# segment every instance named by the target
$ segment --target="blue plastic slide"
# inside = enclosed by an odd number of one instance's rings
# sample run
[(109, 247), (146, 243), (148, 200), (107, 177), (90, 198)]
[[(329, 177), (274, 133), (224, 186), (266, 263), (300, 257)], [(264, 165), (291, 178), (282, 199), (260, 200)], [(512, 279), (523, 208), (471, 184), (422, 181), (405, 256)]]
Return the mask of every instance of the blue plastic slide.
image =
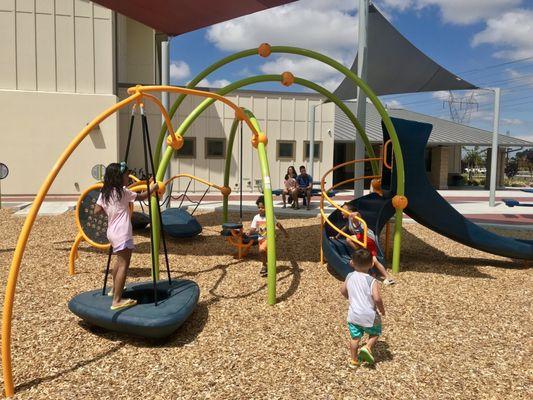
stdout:
[[(533, 241), (505, 237), (492, 233), (469, 221), (453, 208), (432, 186), (427, 177), (424, 155), (425, 148), (433, 125), (403, 119), (391, 118), (399, 138), (404, 160), (406, 185), (405, 193), (408, 199), (408, 206), (404, 212), (419, 223), (440, 234), (470, 247), (490, 253), (511, 258), (533, 260)], [(370, 228), (378, 236), (388, 219), (392, 217), (394, 210), (391, 204), (391, 200), (395, 193), (395, 175), (384, 168), (382, 178), (383, 197), (372, 194), (353, 200)], [(328, 263), (342, 278), (351, 270), (348, 264), (350, 254), (344, 241), (329, 238), (334, 234), (330, 226), (325, 227), (322, 242), (324, 256)], [(336, 210), (330, 216), (330, 220), (340, 227), (344, 224), (340, 211)], [(385, 143), (389, 138), (385, 128), (382, 124)]]

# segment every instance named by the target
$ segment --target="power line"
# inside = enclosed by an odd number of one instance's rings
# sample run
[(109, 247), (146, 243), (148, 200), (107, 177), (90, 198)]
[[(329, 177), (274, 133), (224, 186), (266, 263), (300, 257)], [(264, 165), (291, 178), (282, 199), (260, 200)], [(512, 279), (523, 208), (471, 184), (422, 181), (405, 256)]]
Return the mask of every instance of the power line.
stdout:
[(490, 69), (497, 68), (503, 66), (510, 65), (514, 64), (531, 60), (533, 60), (533, 56), (529, 57), (514, 60), (506, 62), (490, 65), (490, 66), (463, 71), (458, 72), (458, 74), (468, 74), (479, 71), (484, 71)]
[[(482, 73), (477, 73), (470, 77), (467, 78), (470, 80), (474, 80), (482, 78), (487, 78), (485, 77), (501, 74), (507, 70), (498, 70), (494, 71), (485, 71), (489, 73), (480, 72)], [(533, 63), (527, 63), (527, 64), (516, 66), (511, 69), (511, 71), (521, 71), (525, 69), (529, 69), (533, 68)]]
[(533, 72), (532, 74), (528, 74), (522, 75), (516, 77), (504, 79), (503, 80), (491, 81), (493, 82), (488, 81), (479, 85), (484, 86), (486, 86), (484, 87), (491, 86), (500, 85), (503, 83), (518, 81), (522, 79), (531, 79), (533, 76)]

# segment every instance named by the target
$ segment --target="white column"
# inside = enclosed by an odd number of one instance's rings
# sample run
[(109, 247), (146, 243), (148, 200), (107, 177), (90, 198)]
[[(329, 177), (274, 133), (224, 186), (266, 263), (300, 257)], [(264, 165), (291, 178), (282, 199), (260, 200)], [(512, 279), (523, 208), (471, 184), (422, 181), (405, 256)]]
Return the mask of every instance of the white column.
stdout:
[[(169, 55), (169, 40), (161, 41), (161, 85), (169, 85), (170, 60)], [(170, 106), (169, 103), (169, 93), (163, 90), (162, 95), (162, 103), (166, 110), (169, 110)], [(163, 204), (163, 208), (168, 208), (170, 205), (169, 187), (166, 192), (164, 196), (168, 196), (168, 201)], [(169, 163), (167, 169), (165, 173), (165, 181), (170, 178), (171, 163)], [(166, 146), (166, 140), (162, 143), (161, 155), (165, 154)], [(162, 122), (164, 125), (165, 121), (164, 116), (162, 116)]]
[(500, 110), (500, 88), (494, 88), (494, 107), (493, 130), (492, 149), (491, 153), (490, 176), (490, 182), (489, 207), (495, 207), (495, 200), (496, 180), (498, 168), (497, 169), (498, 147), (499, 116)]
[[(368, 0), (359, 0), (359, 18), (358, 41), (358, 62), (357, 75), (364, 81), (366, 81), (367, 73), (367, 40), (368, 24)], [(366, 129), (366, 96), (362, 90), (358, 87), (357, 92), (357, 111), (356, 116), (362, 127)], [(365, 154), (364, 144), (359, 134), (357, 133), (355, 143), (355, 159), (363, 159)], [(354, 183), (354, 196), (359, 197), (363, 196), (364, 182), (362, 179)], [(355, 163), (354, 168), (355, 179), (364, 175), (364, 163)]]

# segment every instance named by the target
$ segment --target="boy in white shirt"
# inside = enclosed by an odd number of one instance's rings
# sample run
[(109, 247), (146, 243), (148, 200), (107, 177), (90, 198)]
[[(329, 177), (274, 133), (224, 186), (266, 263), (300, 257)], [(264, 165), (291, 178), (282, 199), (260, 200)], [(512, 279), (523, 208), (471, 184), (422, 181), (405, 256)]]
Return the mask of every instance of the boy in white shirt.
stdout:
[[(249, 229), (248, 235), (250, 236), (257, 233), (258, 237), (259, 252), (261, 259), (262, 263), (262, 267), (260, 271), (260, 276), (267, 276), (267, 230), (265, 209), (264, 202), (264, 196), (260, 196), (256, 201), (259, 213), (255, 215), (252, 221), (250, 231)], [(275, 220), (275, 224), (285, 235), (285, 237), (288, 237), (288, 233), (285, 229), (280, 223)]]
[[(352, 368), (358, 368), (360, 360), (368, 362), (370, 364), (374, 363), (374, 358), (372, 354), (372, 349), (382, 332), (382, 328), (380, 314), (385, 317), (385, 311), (380, 292), (380, 286), (375, 279), (368, 274), (369, 271), (373, 264), (372, 254), (367, 250), (363, 248), (356, 250), (352, 257), (350, 264), (354, 271), (348, 274), (340, 290), (342, 295), (349, 300), (349, 307), (347, 319), (351, 339), (350, 342), (350, 352), (351, 358), (349, 366)], [(358, 352), (359, 342), (365, 332), (369, 337), (367, 343)]]

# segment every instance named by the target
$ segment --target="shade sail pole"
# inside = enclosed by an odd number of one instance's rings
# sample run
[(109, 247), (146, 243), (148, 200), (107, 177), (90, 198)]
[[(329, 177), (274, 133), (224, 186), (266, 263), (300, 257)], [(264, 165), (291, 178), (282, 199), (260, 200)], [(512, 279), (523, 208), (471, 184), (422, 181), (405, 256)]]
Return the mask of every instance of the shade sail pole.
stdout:
[[(314, 155), (315, 133), (315, 110), (318, 105), (309, 105), (309, 110), (308, 114), (309, 116), (308, 125), (309, 147), (308, 172), (314, 178)], [(305, 159), (305, 153), (304, 156)]]
[(497, 164), (498, 154), (498, 138), (500, 110), (500, 88), (494, 88), (494, 106), (493, 129), (492, 148), (491, 152), (490, 175), (490, 182), (489, 207), (495, 207), (495, 198), (496, 182), (498, 166)]
[[(170, 63), (169, 50), (169, 46), (170, 38), (166, 38), (168, 39), (161, 42), (161, 85), (167, 86), (169, 85)], [(169, 110), (170, 106), (169, 97), (169, 92), (163, 91), (161, 94), (162, 103), (166, 110)], [(168, 199), (162, 203), (163, 208), (170, 208), (170, 203), (171, 197), (168, 192), (171, 190), (171, 186), (167, 186), (165, 195), (160, 197)], [(169, 163), (164, 176), (164, 181), (170, 180), (171, 175), (171, 167), (170, 163)], [(164, 153), (166, 147), (166, 143), (167, 142), (163, 141), (161, 152)], [(162, 114), (162, 124), (165, 125), (165, 120)]]
[[(358, 39), (358, 63), (357, 74), (365, 83), (367, 79), (367, 44), (368, 22), (368, 0), (359, 0), (359, 16)], [(357, 89), (357, 110), (356, 117), (362, 126), (366, 129), (366, 96), (359, 86)], [(356, 135), (355, 146), (355, 160), (364, 159), (364, 145), (360, 135)], [(354, 197), (362, 197), (364, 188), (364, 179), (356, 179), (354, 183)], [(354, 177), (356, 178), (364, 176), (364, 163), (354, 163)]]

